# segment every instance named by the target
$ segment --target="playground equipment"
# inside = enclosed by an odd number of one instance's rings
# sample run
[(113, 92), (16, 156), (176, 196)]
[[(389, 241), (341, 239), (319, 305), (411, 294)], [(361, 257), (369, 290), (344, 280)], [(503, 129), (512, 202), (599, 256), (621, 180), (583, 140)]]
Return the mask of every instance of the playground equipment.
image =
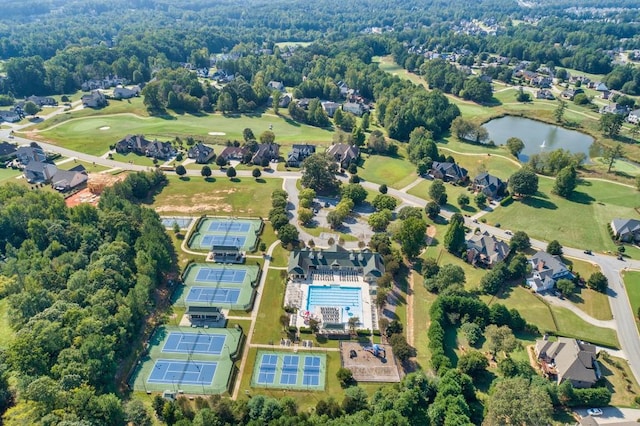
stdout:
[(371, 353), (376, 357), (386, 359), (386, 350), (381, 346), (377, 344), (373, 344), (375, 345), (363, 348), (366, 351)]

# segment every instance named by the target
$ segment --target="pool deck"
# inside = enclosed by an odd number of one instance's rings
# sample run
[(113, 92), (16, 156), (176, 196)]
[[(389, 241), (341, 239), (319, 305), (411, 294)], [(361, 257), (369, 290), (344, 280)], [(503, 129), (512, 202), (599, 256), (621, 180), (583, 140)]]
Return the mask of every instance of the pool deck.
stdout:
[[(370, 291), (370, 287), (369, 283), (365, 282), (361, 276), (352, 276), (347, 280), (341, 280), (340, 275), (335, 273), (332, 277), (323, 276), (322, 274), (314, 274), (314, 277), (303, 281), (298, 280), (294, 281), (290, 281), (287, 285), (287, 295), (285, 295), (285, 305), (292, 305), (299, 309), (295, 319), (295, 327), (308, 327), (308, 323), (304, 323), (306, 319), (304, 315), (307, 310), (310, 286), (325, 286), (338, 285), (343, 287), (360, 288), (362, 301), (361, 299), (362, 318), (360, 318), (361, 323), (357, 328), (373, 330), (377, 328), (377, 321), (374, 321), (375, 308)], [(349, 318), (345, 318), (344, 324), (347, 324)], [(343, 308), (343, 306), (335, 306), (339, 308)], [(315, 313), (311, 312), (312, 317)]]

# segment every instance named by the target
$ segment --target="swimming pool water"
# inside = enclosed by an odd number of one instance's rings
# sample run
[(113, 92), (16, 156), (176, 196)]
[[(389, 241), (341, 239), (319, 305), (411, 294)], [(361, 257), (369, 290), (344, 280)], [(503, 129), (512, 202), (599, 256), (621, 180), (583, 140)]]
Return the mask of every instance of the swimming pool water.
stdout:
[(363, 318), (362, 307), (362, 296), (361, 289), (357, 287), (347, 287), (335, 285), (329, 286), (317, 286), (313, 285), (309, 286), (307, 304), (307, 310), (313, 313), (316, 307), (324, 306), (341, 308), (342, 312), (342, 317), (345, 323), (347, 322), (349, 317), (358, 317), (362, 323)]

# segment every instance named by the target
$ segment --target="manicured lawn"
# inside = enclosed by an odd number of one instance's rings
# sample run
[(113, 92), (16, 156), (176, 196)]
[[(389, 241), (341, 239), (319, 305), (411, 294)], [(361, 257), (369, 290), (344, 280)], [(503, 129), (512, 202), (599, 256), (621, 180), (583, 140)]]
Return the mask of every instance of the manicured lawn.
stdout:
[(556, 330), (549, 308), (535, 295), (531, 291), (520, 286), (516, 286), (511, 288), (494, 298), (490, 296), (481, 296), (481, 299), (488, 303), (502, 303), (510, 309), (516, 309), (526, 321), (537, 326), (542, 332), (546, 330)]
[[(320, 237), (321, 233), (326, 233), (335, 234), (346, 241), (358, 241), (358, 238), (355, 236), (350, 234), (342, 233), (327, 227), (315, 226), (310, 227), (302, 226), (303, 230), (311, 235), (315, 237)], [(309, 243), (306, 240), (305, 243)]]
[(607, 359), (601, 356), (599, 359), (601, 371), (603, 376), (606, 380), (607, 386), (612, 392), (612, 399), (610, 405), (621, 407), (637, 407), (634, 398), (640, 394), (640, 389), (630, 369), (626, 360), (611, 356)]
[[(453, 185), (454, 184), (445, 183), (446, 192), (448, 201), (445, 207), (448, 210), (455, 212), (460, 212), (464, 214), (473, 214), (479, 211), (474, 201), (474, 194), (465, 187)], [(426, 200), (430, 200), (428, 193), (433, 181), (425, 178), (423, 181), (409, 190), (408, 193)], [(464, 210), (460, 208), (457, 202), (457, 199), (460, 194), (466, 194), (470, 200), (470, 204), (466, 206)]]
[(619, 345), (616, 333), (613, 329), (597, 327), (587, 323), (570, 310), (563, 308), (552, 307), (558, 328), (558, 333), (569, 337), (573, 337), (600, 345), (619, 348)]
[[(506, 180), (521, 167), (517, 163), (510, 160), (508, 154), (500, 152), (499, 155), (493, 155), (490, 151), (485, 155), (470, 155), (452, 154), (458, 164), (468, 170), (470, 179), (474, 178), (485, 171), (503, 180)], [(449, 155), (446, 149), (441, 149), (441, 153), (445, 155)], [(503, 154), (506, 158), (499, 156)], [(460, 148), (466, 148), (464, 146)]]
[(636, 271), (626, 271), (623, 276), (624, 280), (625, 289), (627, 293), (632, 310), (633, 314), (636, 315), (636, 324), (640, 331), (640, 323), (637, 314), (640, 309), (640, 272)]
[(385, 184), (396, 189), (400, 189), (414, 181), (417, 177), (415, 170), (415, 166), (409, 162), (408, 158), (400, 154), (396, 157), (391, 157), (378, 155), (364, 156), (364, 162), (358, 170), (359, 176), (366, 180), (380, 184)]
[[(112, 153), (112, 159), (116, 161), (122, 162), (151, 167), (154, 167), (155, 165), (152, 158), (145, 156), (141, 155), (137, 155), (133, 153), (124, 154), (116, 153)], [(160, 159), (158, 164), (162, 164), (165, 162)]]
[(640, 206), (640, 199), (634, 189), (607, 182), (597, 181), (588, 181), (580, 183), (570, 200), (551, 194), (553, 179), (540, 178), (539, 192), (537, 196), (518, 201), (505, 208), (499, 208), (485, 216), (489, 224), (501, 223), (501, 225), (514, 231), (525, 230), (530, 237), (549, 241), (556, 239), (563, 245), (600, 251), (616, 249), (609, 236), (607, 225), (614, 217), (637, 217), (634, 207)]
[(415, 347), (417, 351), (416, 361), (421, 367), (425, 371), (430, 369), (429, 359), (430, 355), (428, 348), (427, 330), (430, 322), (429, 310), (436, 296), (425, 289), (422, 276), (416, 272), (413, 272), (414, 282), (413, 303), (414, 339)]
[[(91, 116), (68, 121), (52, 128), (50, 123), (38, 135), (45, 139), (70, 149), (93, 154), (103, 154), (113, 144), (128, 134), (143, 134), (148, 138), (156, 138), (160, 140), (170, 140), (178, 136), (183, 137), (190, 136), (211, 143), (242, 139), (243, 128), (251, 128), (256, 136), (272, 127), (276, 137), (276, 142), (284, 145), (303, 142), (328, 144), (332, 138), (332, 131), (296, 123), (282, 116), (277, 116), (270, 113), (262, 114), (225, 116), (221, 114), (212, 114), (199, 116), (191, 115), (175, 115), (168, 117), (143, 117), (133, 114), (109, 116), (101, 115)], [(209, 135), (210, 132), (223, 133), (216, 135)], [(86, 138), (88, 134), (92, 135), (90, 139)]]
[(574, 295), (569, 298), (570, 301), (587, 314), (594, 318), (602, 320), (610, 320), (613, 318), (608, 298), (608, 296), (604, 294), (591, 289), (579, 287)]
[(15, 333), (11, 327), (12, 322), (8, 310), (8, 302), (6, 298), (0, 300), (0, 349), (6, 349), (13, 340), (15, 336)]
[(225, 178), (219, 178), (209, 181), (205, 181), (201, 178), (188, 178), (181, 179), (176, 176), (169, 176), (169, 183), (152, 201), (153, 208), (161, 214), (190, 214), (195, 215), (210, 214), (240, 216), (257, 216), (266, 217), (271, 207), (270, 196), (275, 189), (281, 188), (282, 183), (280, 179), (265, 179), (257, 182), (252, 178), (238, 178), (236, 182)]
[(0, 182), (9, 181), (13, 181), (17, 180), (15, 178), (21, 175), (21, 171), (16, 169), (16, 170), (9, 168), (0, 168)]

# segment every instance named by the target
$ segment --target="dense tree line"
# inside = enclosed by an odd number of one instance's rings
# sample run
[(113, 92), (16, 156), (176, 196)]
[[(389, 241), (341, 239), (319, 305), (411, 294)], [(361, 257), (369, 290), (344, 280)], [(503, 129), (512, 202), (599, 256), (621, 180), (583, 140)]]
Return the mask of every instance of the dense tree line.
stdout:
[(105, 190), (99, 208), (84, 204), (67, 209), (61, 196), (43, 191), (30, 191), (24, 187), (10, 184), (0, 187), (0, 214), (2, 249), (5, 259), (0, 266), (2, 281), (2, 296), (7, 299), (15, 335), (4, 356), (7, 367), (15, 377), (19, 397), (17, 406), (6, 415), (7, 425), (20, 418), (31, 424), (47, 419), (47, 424), (56, 424), (62, 421), (83, 421), (89, 424), (123, 425), (124, 409), (115, 393), (119, 362), (131, 354), (131, 343), (139, 333), (146, 317), (153, 310), (154, 291), (174, 265), (172, 245), (156, 213), (137, 204), (136, 200), (146, 197), (150, 190), (163, 184), (165, 177), (160, 173), (135, 173), (123, 182)]

